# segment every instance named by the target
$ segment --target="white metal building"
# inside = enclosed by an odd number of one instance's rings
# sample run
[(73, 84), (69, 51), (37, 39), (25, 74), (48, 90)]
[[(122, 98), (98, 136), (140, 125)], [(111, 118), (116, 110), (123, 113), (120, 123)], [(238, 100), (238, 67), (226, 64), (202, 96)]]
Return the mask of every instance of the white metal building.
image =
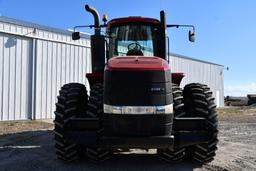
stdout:
[(181, 83), (181, 87), (184, 87), (186, 84), (195, 82), (198, 83), (202, 83), (208, 85), (213, 93), (217, 107), (223, 107), (224, 105), (224, 74), (223, 72), (224, 66), (222, 65), (195, 59), (176, 54), (171, 54), (171, 61), (170, 61), (172, 72), (181, 72), (185, 74), (185, 76), (182, 81)]
[[(61, 86), (66, 83), (73, 82), (79, 82), (88, 85), (85, 74), (91, 71), (90, 46), (89, 36), (84, 34), (78, 42), (71, 39), (71, 32), (8, 18), (6, 17), (0, 17), (0, 121), (11, 120), (41, 119), (54, 118), (53, 112), (55, 108), (56, 97)], [(182, 82), (182, 86), (191, 82), (201, 82), (209, 85), (213, 92), (218, 106), (224, 106), (223, 91), (223, 66), (182, 56), (175, 54), (171, 54), (171, 66), (174, 72), (184, 72), (186, 76)]]

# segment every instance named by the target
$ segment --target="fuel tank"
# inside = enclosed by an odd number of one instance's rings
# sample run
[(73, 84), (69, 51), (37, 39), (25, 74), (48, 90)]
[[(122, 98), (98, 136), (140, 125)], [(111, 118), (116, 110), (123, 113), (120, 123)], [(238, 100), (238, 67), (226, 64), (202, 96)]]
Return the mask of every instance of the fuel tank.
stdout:
[(172, 104), (172, 96), (171, 77), (170, 68), (167, 62), (162, 59), (157, 57), (133, 56), (127, 57), (114, 57), (109, 60), (105, 68), (104, 77), (104, 104), (110, 105), (123, 106), (161, 106), (165, 105)]

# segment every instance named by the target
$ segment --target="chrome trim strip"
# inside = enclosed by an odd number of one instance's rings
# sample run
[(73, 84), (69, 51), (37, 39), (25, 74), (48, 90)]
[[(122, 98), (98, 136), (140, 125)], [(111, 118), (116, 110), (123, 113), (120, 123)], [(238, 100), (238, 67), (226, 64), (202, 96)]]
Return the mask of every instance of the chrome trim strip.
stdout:
[(117, 106), (104, 104), (104, 113), (115, 114), (169, 114), (173, 113), (173, 104), (166, 105), (160, 106)]

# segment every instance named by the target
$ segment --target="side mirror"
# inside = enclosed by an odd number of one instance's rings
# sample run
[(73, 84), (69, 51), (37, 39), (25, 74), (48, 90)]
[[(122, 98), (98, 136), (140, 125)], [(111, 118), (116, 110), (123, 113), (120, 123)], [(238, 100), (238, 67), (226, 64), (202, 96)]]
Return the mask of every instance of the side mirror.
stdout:
[(195, 42), (195, 32), (192, 32), (190, 29), (189, 31), (189, 35), (188, 33), (189, 39), (190, 42)]
[(80, 38), (80, 32), (73, 32), (72, 35), (72, 40), (79, 40)]

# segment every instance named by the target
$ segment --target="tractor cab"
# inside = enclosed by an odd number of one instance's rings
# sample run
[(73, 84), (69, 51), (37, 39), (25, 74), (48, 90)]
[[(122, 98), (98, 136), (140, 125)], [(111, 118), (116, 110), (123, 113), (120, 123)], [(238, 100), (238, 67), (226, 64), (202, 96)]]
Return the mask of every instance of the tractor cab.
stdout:
[(126, 18), (120, 18), (111, 20), (108, 24), (107, 29), (107, 33), (109, 37), (109, 57), (120, 56), (145, 56), (149, 57), (158, 56), (159, 46), (158, 46), (160, 38), (159, 39), (160, 32), (159, 34), (160, 28), (160, 22), (156, 19), (137, 17), (130, 17)]

